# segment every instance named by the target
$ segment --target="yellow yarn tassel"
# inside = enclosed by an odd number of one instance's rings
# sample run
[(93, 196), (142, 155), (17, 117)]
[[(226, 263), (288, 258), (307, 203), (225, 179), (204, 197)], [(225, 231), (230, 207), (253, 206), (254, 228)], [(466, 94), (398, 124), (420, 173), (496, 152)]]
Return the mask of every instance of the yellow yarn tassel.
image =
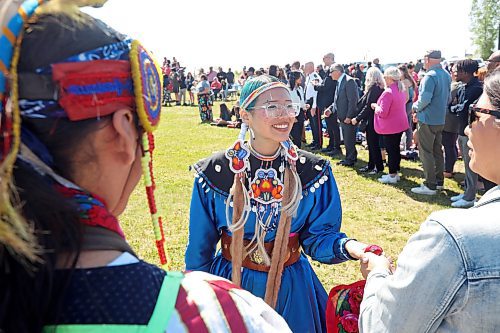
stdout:
[(20, 145), (21, 123), (20, 109), (18, 103), (18, 80), (17, 67), (20, 55), (20, 46), (22, 38), (22, 32), (16, 42), (10, 70), (11, 86), (11, 91), (10, 95), (12, 110), (13, 129), (12, 130), (12, 146), (0, 167), (0, 243), (5, 245), (9, 250), (30, 261), (34, 262), (38, 260), (38, 254), (39, 250), (33, 230), (25, 219), (16, 209), (13, 204), (19, 202), (14, 184), (12, 184), (12, 176), (14, 164), (16, 160)]

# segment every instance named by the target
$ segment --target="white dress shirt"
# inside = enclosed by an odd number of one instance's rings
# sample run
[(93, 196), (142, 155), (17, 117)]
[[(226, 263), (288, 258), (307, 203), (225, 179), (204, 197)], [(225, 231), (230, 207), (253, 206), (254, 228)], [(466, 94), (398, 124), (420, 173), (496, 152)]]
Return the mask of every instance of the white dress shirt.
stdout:
[(305, 94), (303, 88), (300, 86), (295, 86), (293, 90), (291, 92), (291, 98), (293, 103), (299, 104), (301, 109), (305, 109)]
[(311, 106), (312, 108), (316, 108), (317, 91), (314, 90), (314, 86), (312, 82), (315, 80), (319, 80), (320, 85), (322, 81), (322, 80), (318, 73), (314, 72), (313, 72), (308, 75), (306, 79), (306, 83), (305, 87), (306, 87), (305, 95), (305, 99), (306, 101), (310, 99), (311, 98), (313, 98), (313, 103)]

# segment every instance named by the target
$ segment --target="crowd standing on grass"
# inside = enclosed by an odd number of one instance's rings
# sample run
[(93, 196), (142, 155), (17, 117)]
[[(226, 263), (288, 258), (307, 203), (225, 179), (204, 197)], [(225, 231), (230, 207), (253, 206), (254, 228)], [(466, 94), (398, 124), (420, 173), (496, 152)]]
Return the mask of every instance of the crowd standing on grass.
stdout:
[[(242, 123), (237, 103), (229, 113), (230, 119), (213, 118), (213, 101), (220, 100), (223, 104), (238, 95), (247, 80), (263, 75), (269, 75), (288, 85), (292, 92), (292, 98), (301, 110), (291, 132), (291, 139), (297, 147), (324, 154), (336, 159), (339, 166), (354, 167), (357, 162), (357, 144), (361, 144), (370, 151), (367, 165), (359, 167), (359, 171), (370, 176), (376, 175), (381, 183), (397, 184), (403, 176), (400, 169), (401, 158), (421, 161), (424, 179), (421, 185), (410, 190), (417, 195), (437, 195), (444, 185), (444, 179), (455, 177), (454, 164), (461, 155), (466, 165), (465, 180), (462, 184), (465, 190), (463, 194), (451, 197), (451, 206), (461, 208), (473, 207), (478, 189), (488, 190), (494, 186), (492, 182), (473, 173), (468, 167), (467, 138), (464, 134), (470, 107), (482, 92), (482, 82), (500, 58), (497, 50), (484, 64), (472, 59), (462, 59), (445, 62), (440, 50), (430, 50), (416, 61), (383, 65), (377, 57), (373, 61), (347, 64), (335, 63), (335, 54), (331, 52), (324, 55), (322, 64), (293, 62), (284, 66), (271, 65), (266, 68), (243, 67), (236, 78), (230, 67), (226, 73), (221, 66), (216, 72), (211, 66), (206, 72), (200, 68), (197, 78), (191, 79), (191, 95), (197, 94), (201, 121), (214, 125), (240, 128)], [(166, 67), (172, 72), (173, 68), (183, 71), (178, 62), (165, 60)], [(312, 142), (306, 143), (306, 131), (312, 131)], [(180, 106), (180, 97), (172, 91)], [(387, 166), (389, 173), (383, 174)]]

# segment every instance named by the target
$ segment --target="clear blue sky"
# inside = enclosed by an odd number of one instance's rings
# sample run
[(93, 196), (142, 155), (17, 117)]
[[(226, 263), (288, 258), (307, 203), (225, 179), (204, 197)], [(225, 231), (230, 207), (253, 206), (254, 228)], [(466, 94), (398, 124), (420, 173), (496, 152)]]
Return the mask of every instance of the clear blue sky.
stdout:
[(243, 65), (259, 67), (271, 64), (283, 65), (295, 60), (320, 62), (325, 53), (334, 52), (338, 62), (357, 61), (379, 57), (382, 63), (407, 61), (422, 57), (425, 50), (433, 48), (441, 49), (444, 57), (460, 56), (474, 51), (471, 45), (469, 29), (469, 13), (472, 0), (308, 0), (304, 1), (268, 0), (239, 1), (221, 0), (212, 1), (186, 0), (168, 1), (158, 0), (110, 0), (103, 8), (86, 10), (116, 29), (140, 40), (145, 46), (156, 54), (159, 61), (166, 55), (170, 60), (174, 56), (190, 70), (211, 65), (240, 69)]

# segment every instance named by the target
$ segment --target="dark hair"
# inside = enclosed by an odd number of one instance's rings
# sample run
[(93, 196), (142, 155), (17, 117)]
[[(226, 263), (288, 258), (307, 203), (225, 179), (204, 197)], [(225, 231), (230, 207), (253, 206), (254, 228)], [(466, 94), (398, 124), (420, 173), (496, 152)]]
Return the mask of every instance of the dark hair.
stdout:
[[(22, 216), (32, 224), (41, 250), (40, 262), (34, 263), (31, 271), (21, 264), (16, 257), (7, 251), (1, 252), (0, 269), (0, 279), (2, 283), (0, 290), (1, 309), (0, 318), (0, 331), (13, 332), (40, 332), (48, 312), (57, 314), (62, 298), (54, 299), (55, 289), (64, 290), (59, 295), (64, 296), (65, 285), (53, 285), (56, 263), (61, 252), (77, 255), (67, 265), (74, 269), (80, 251), (82, 230), (78, 212), (74, 202), (64, 197), (55, 190), (53, 181), (39, 174), (29, 165), (18, 159), (15, 165), (13, 176), (22, 206)], [(86, 154), (92, 154), (92, 147), (87, 147), (89, 142), (88, 138), (94, 131), (108, 123), (110, 115), (99, 120), (94, 119), (75, 122), (64, 119), (23, 119), (23, 128), (28, 128), (43, 142), (53, 157), (53, 169), (59, 174), (71, 180), (74, 167), (72, 160), (75, 152), (84, 149)]]
[(301, 77), (301, 73), (298, 71), (291, 71), (290, 74), (290, 78), (289, 76), (290, 82), (289, 80), (290, 89), (293, 90), (295, 88), (296, 80), (300, 78)]
[(500, 69), (497, 69), (488, 75), (487, 75), (484, 81), (484, 92), (487, 96), (495, 109), (500, 109)]
[(201, 75), (200, 78), (202, 80), (207, 80), (207, 76), (205, 75)]
[(298, 69), (300, 68), (300, 61), (294, 61), (292, 64), (292, 66)]
[(477, 61), (472, 59), (463, 59), (465, 60), (461, 60), (457, 61), (455, 65), (456, 67), (457, 72), (462, 72), (473, 75), (478, 70), (479, 66)]
[(270, 65), (269, 68), (268, 73), (269, 75), (277, 77), (278, 75), (278, 66), (276, 65)]
[(224, 103), (223, 102), (220, 106), (220, 118), (227, 121), (231, 121), (231, 114), (226, 104)]
[[(32, 226), (37, 239), (40, 261), (32, 263), (28, 267), (20, 261), (17, 256), (0, 246), (0, 332), (37, 332), (41, 331), (49, 312), (57, 315), (66, 285), (54, 285), (54, 275), (58, 257), (62, 252), (75, 255), (67, 265), (74, 269), (81, 247), (81, 225), (77, 208), (74, 202), (62, 196), (55, 188), (52, 180), (39, 174), (29, 165), (18, 158), (14, 166), (13, 178), (19, 197), (14, 204), (19, 207), (23, 216)], [(85, 20), (84, 24), (75, 22), (65, 15), (46, 15), (38, 17), (37, 21), (31, 24), (29, 33), (25, 34), (22, 44), (18, 72), (33, 72), (36, 68), (43, 67), (72, 55), (123, 40), (120, 35), (99, 21), (82, 14)], [(92, 157), (92, 147), (88, 147), (89, 143), (88, 137), (96, 130), (108, 124), (111, 116), (101, 118), (72, 122), (65, 118), (47, 118), (43, 119), (29, 118), (23, 119), (23, 128), (32, 132), (49, 151), (53, 159), (52, 167), (56, 173), (71, 180), (75, 166), (73, 159), (76, 151)], [(56, 299), (54, 295), (56, 287), (61, 298)]]

